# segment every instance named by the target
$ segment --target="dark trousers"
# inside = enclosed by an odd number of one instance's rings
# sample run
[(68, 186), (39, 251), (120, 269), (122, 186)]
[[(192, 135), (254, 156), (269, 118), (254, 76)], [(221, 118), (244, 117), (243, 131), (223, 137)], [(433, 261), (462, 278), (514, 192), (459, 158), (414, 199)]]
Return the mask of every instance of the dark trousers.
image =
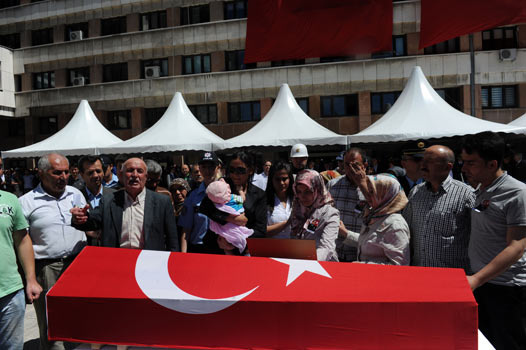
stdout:
[(474, 295), (479, 306), (478, 309), (479, 329), (497, 350), (526, 349), (526, 286), (504, 286), (488, 283), (474, 290)]

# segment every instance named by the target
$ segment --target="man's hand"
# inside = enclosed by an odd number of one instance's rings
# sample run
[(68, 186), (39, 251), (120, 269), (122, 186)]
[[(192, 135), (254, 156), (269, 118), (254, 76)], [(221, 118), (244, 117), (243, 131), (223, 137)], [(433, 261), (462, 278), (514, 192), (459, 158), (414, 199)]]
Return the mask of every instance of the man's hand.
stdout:
[(92, 238), (99, 239), (101, 235), (101, 230), (98, 230), (94, 231), (87, 231), (84, 233), (88, 236)]
[(38, 299), (43, 289), (34, 278), (33, 280), (28, 280), (27, 283), (25, 290), (27, 298), (30, 302), (31, 304), (34, 300)]
[(70, 209), (70, 211), (72, 215), (72, 223), (78, 225), (80, 225), (85, 224), (88, 218), (87, 211), (90, 207), (88, 203), (84, 208), (75, 207), (75, 208)]
[(468, 275), (467, 277), (466, 275), (469, 284), (471, 288), (472, 292), (473, 291), (480, 286), (480, 283), (478, 279), (475, 275)]

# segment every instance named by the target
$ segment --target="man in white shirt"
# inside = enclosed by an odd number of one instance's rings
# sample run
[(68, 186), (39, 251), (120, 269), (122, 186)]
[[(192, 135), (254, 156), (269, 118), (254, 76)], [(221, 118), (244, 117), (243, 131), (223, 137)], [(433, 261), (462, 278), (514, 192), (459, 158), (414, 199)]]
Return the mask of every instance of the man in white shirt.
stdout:
[[(60, 276), (86, 244), (86, 235), (81, 231), (77, 230), (70, 225), (71, 217), (70, 210), (75, 207), (84, 207), (86, 202), (81, 192), (77, 189), (67, 185), (69, 174), (69, 161), (61, 154), (51, 153), (40, 158), (38, 165), (41, 182), (36, 188), (27, 193), (19, 199), (21, 204), (24, 215), (29, 224), (29, 230), (33, 245), (35, 256), (35, 270), (38, 283), (42, 286), (44, 295), (56, 282)], [(41, 349), (64, 349), (62, 342), (52, 342), (47, 340), (46, 302), (44, 296), (34, 302), (40, 333), (40, 339)]]
[(254, 175), (252, 180), (252, 184), (258, 187), (264, 191), (266, 190), (268, 179), (268, 175), (273, 162), (266, 160), (263, 167), (263, 172)]

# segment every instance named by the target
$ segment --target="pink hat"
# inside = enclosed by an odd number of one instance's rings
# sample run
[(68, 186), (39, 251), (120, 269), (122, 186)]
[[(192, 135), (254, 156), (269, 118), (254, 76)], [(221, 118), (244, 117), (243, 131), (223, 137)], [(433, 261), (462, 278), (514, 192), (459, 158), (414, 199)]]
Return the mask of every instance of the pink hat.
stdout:
[(217, 204), (225, 204), (230, 200), (231, 196), (231, 190), (229, 185), (222, 179), (210, 183), (206, 190), (206, 194), (211, 201)]

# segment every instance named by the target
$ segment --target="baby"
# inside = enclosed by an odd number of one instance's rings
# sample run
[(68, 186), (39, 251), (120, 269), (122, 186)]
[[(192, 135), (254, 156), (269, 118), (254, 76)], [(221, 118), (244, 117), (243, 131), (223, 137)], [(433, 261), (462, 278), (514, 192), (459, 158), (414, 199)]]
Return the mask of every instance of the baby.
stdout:
[[(219, 180), (213, 182), (206, 188), (206, 193), (208, 197), (214, 204), (217, 209), (226, 213), (238, 216), (244, 212), (242, 196), (231, 194), (230, 186), (222, 179)], [(252, 235), (254, 231), (243, 226), (239, 226), (231, 223), (226, 223), (224, 226), (212, 220), (210, 222), (210, 229), (227, 240), (231, 244), (243, 252), (246, 246), (246, 238)]]

